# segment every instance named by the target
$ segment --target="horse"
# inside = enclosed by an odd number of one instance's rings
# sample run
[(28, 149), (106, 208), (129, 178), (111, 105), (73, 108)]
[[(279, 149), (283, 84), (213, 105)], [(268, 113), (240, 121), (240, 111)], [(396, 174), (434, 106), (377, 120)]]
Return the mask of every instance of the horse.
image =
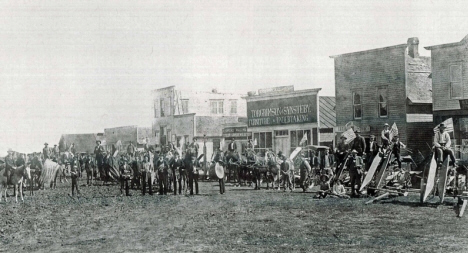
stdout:
[(249, 181), (251, 182), (252, 178), (252, 168), (248, 166), (249, 164), (247, 157), (236, 152), (224, 156), (226, 157), (226, 167), (229, 172), (234, 171), (234, 181), (237, 183), (234, 185), (238, 186), (242, 185), (242, 180), (244, 180), (244, 182)]
[(64, 166), (59, 163), (54, 162), (50, 159), (46, 159), (44, 162), (43, 167), (40, 178), (39, 177), (38, 183), (44, 188), (47, 183), (49, 183), (50, 187), (51, 188), (55, 189), (56, 187), (56, 183), (57, 177), (61, 176), (60, 177), (60, 178), (64, 177), (66, 180), (65, 175), (65, 170)]
[[(15, 195), (16, 202), (18, 202), (18, 192), (20, 195), (22, 203), (23, 201), (24, 203), (23, 192), (23, 184), (25, 179), (31, 180), (30, 167), (30, 166), (21, 165), (21, 166), (15, 168), (15, 169), (11, 170), (11, 183), (12, 181), (14, 187)], [(2, 198), (2, 193), (4, 193), (5, 197), (5, 202), (7, 202), (7, 188), (8, 190), (7, 177), (3, 174), (5, 174), (5, 169), (0, 170), (0, 202)], [(4, 192), (3, 190), (4, 187)]]
[(277, 182), (278, 187), (278, 191), (280, 187), (280, 166), (282, 162), (273, 151), (267, 151), (265, 155), (267, 165), (268, 165), (266, 173), (264, 174), (265, 178), (265, 180), (267, 183), (267, 189), (269, 189), (269, 185), (270, 181), (273, 189), (274, 187), (274, 183)]

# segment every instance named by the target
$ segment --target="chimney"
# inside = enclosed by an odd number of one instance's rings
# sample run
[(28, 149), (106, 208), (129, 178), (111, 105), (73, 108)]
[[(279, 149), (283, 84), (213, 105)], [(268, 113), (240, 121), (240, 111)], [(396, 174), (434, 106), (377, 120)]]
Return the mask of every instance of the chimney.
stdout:
[(412, 37), (414, 38), (409, 38), (407, 42), (408, 48), (408, 55), (413, 58), (418, 58), (419, 56), (418, 50), (419, 40), (417, 37)]

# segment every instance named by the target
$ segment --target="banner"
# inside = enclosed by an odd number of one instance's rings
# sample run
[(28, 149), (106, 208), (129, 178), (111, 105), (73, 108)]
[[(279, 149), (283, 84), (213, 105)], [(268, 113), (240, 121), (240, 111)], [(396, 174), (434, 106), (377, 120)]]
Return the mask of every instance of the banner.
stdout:
[(398, 135), (398, 129), (395, 122), (394, 124), (393, 122), (393, 124), (390, 130), (390, 140), (392, 140), (394, 136)]
[(356, 137), (355, 133), (354, 132), (353, 128), (351, 128), (349, 129), (342, 134), (346, 139), (345, 143), (348, 144), (352, 142)]
[[(446, 132), (453, 132), (454, 130), (453, 120), (454, 119), (450, 118), (441, 123), (442, 125), (443, 123), (446, 127)], [(434, 134), (438, 132), (439, 132), (439, 128), (440, 124), (438, 125), (434, 128)]]

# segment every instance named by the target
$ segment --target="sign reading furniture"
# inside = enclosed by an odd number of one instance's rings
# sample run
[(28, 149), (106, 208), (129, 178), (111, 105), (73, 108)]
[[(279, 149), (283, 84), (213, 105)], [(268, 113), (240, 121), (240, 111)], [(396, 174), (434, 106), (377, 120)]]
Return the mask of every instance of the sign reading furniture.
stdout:
[(248, 126), (251, 127), (263, 126), (280, 125), (296, 124), (317, 123), (317, 96), (303, 96), (266, 100), (248, 102), (247, 106), (248, 110)]

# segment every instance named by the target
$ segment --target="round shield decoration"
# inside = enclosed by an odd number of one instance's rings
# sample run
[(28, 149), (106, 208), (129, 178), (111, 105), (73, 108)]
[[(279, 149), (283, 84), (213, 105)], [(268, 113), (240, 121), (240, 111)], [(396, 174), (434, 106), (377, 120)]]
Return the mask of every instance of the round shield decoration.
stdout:
[(225, 175), (223, 166), (222, 166), (218, 163), (216, 163), (215, 167), (215, 171), (216, 175), (219, 179), (223, 179)]

